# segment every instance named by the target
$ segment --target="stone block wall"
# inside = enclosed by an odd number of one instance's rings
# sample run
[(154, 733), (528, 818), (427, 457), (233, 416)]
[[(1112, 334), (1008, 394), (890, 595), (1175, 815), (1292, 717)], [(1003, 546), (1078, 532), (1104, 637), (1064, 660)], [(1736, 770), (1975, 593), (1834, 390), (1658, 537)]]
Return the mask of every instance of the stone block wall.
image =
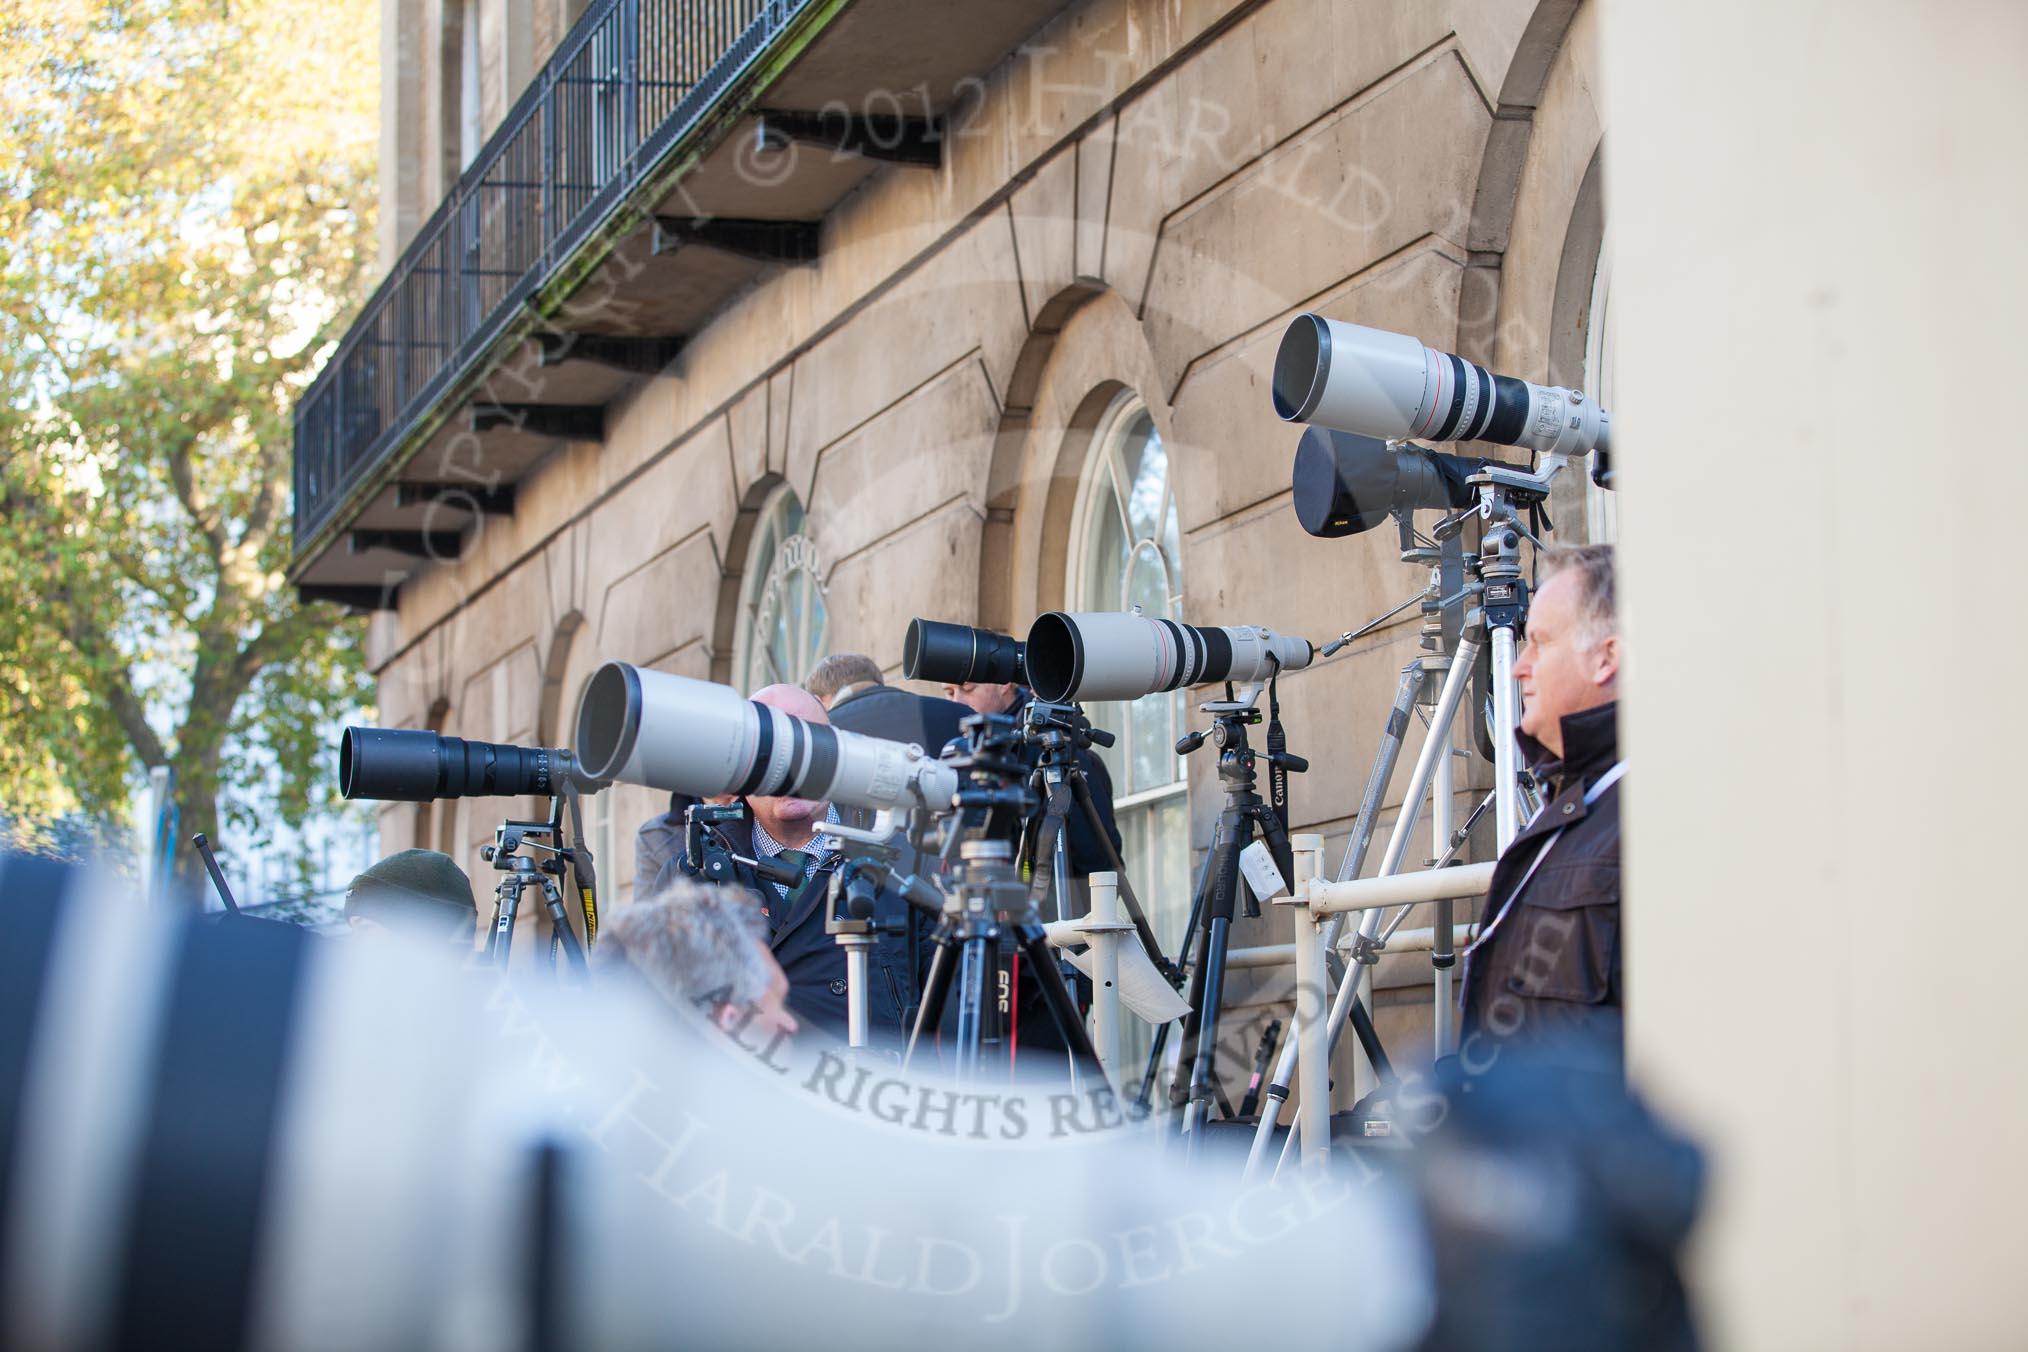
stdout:
[[(1289, 469), (1298, 431), (1273, 418), (1267, 388), (1279, 334), (1304, 309), (1409, 333), (1534, 379), (1547, 375), (1567, 233), (1601, 135), (1592, 89), (1591, 7), (1534, 0), (1084, 0), (1037, 34), (956, 110), (943, 168), (884, 170), (826, 221), (820, 262), (771, 274), (696, 335), (674, 366), (608, 411), (606, 441), (561, 450), (523, 484), (516, 516), (489, 520), (463, 559), (411, 582), (371, 643), (384, 723), (500, 740), (568, 742), (578, 686), (599, 661), (615, 658), (722, 680), (730, 673), (753, 513), (783, 483), (805, 503), (827, 595), (830, 650), (863, 650), (894, 671), (913, 614), (1011, 629), (1064, 602), (1069, 526), (1095, 417), (1123, 390), (1144, 401), (1167, 447), (1182, 529), (1184, 612), (1195, 623), (1258, 623), (1323, 640), (1359, 625), (1422, 587), (1388, 530), (1337, 542), (1305, 537), (1289, 509)], [(1291, 747), (1313, 761), (1292, 791), (1296, 829), (1322, 831), (1335, 868), (1402, 665), (1417, 654), (1412, 614), (1282, 683)], [(490, 801), (384, 812), (383, 844), (396, 849), (426, 830), (455, 845), (483, 891), (493, 878), (475, 854), (506, 805)], [(634, 827), (660, 806), (646, 789), (607, 794), (614, 849), (602, 865), (609, 906), (626, 902)], [(1193, 840), (1202, 847), (1219, 804), (1209, 756), (1189, 765)], [(1427, 1009), (1390, 996), (1387, 1024), (1426, 1052)], [(1286, 943), (1286, 918), (1274, 912), (1238, 927), (1237, 944)], [(1460, 814), (1484, 775), (1460, 777)]]

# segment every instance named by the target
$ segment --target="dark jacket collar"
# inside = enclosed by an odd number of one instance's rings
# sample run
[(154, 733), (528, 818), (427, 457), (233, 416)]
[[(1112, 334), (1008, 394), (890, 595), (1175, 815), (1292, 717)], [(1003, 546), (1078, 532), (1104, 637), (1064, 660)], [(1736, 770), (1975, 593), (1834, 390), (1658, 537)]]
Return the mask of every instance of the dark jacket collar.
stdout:
[(831, 706), (833, 710), (866, 697), (887, 693), (893, 693), (894, 689), (879, 682), (859, 682), (850, 686)]
[(1564, 754), (1558, 759), (1539, 741), (1525, 733), (1517, 733), (1517, 740), (1529, 765), (1540, 778), (1567, 787), (1570, 782), (1588, 782), (1609, 768), (1617, 759), (1617, 702), (1613, 701), (1562, 718), (1560, 722)]

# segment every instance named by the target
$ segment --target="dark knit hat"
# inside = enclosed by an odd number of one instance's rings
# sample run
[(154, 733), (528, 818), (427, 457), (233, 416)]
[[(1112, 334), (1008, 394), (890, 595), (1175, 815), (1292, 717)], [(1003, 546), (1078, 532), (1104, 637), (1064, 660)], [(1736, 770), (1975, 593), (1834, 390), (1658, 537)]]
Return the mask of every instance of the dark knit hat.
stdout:
[(447, 935), (470, 930), (476, 919), (477, 905), (468, 875), (446, 854), (426, 849), (407, 849), (382, 859), (353, 879), (345, 898), (344, 915), (369, 917), (394, 929), (426, 930)]

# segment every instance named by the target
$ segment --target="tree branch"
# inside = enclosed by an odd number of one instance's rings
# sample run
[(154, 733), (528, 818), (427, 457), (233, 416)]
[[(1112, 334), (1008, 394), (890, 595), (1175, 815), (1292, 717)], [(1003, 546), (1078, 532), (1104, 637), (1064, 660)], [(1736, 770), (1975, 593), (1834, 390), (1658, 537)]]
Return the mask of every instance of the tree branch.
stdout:
[(69, 611), (63, 630), (72, 647), (85, 657), (95, 673), (94, 684), (100, 687), (100, 691), (137, 755), (146, 767), (167, 764), (167, 752), (148, 720), (143, 704), (133, 689), (126, 665), (101, 647), (98, 634), (77, 618), (67, 588), (54, 589), (50, 599)]
[(230, 546), (218, 517), (195, 483), (193, 453), (200, 433), (193, 431), (176, 439), (164, 450), (173, 489), (180, 504), (211, 545), (214, 557), (222, 559)]

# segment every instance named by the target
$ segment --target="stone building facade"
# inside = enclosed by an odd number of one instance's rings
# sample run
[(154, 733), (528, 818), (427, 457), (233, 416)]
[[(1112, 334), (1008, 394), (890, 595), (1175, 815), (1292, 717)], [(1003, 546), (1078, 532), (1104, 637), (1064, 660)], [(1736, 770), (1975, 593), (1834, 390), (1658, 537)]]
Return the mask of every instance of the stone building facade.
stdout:
[[(1334, 542), (1304, 536), (1289, 507), (1296, 430), (1272, 415), (1268, 379), (1280, 333), (1303, 310), (1408, 333), (1506, 373), (1611, 394), (1608, 236), (1602, 203), (1594, 3), (1556, 0), (1083, 0), (1042, 6), (1018, 42), (953, 82), (938, 165), (878, 164), (824, 213), (816, 258), (769, 266), (726, 295), (669, 361), (607, 402), (597, 438), (557, 437), (518, 471), (514, 511), (472, 520), (456, 557), (412, 566), (369, 630), (383, 723), (506, 742), (568, 745), (578, 688), (599, 663), (612, 658), (748, 687), (799, 674), (824, 651), (865, 651), (898, 675), (905, 624), (916, 615), (1022, 632), (1039, 612), (1136, 604), (1202, 624), (1257, 623), (1322, 641), (1359, 625), (1422, 587), (1388, 529)], [(384, 227), (391, 268), (454, 179), (473, 134), (488, 135), (569, 31), (568, 0), (387, 0)], [(1342, 849), (1401, 666), (1418, 654), (1413, 612), (1281, 684), (1291, 747), (1312, 762), (1292, 787), (1294, 823)], [(1173, 943), (1220, 799), (1208, 754), (1177, 758), (1167, 744), (1202, 719), (1179, 697), (1097, 712), (1122, 734), (1114, 765), (1135, 876)], [(457, 855), (484, 893), (494, 876), (478, 855), (499, 817), (531, 805), (465, 800), (382, 811), (382, 847), (430, 844)], [(621, 786), (592, 800), (607, 907), (628, 902), (633, 829), (661, 806), (650, 791)], [(1428, 963), (1401, 954), (1381, 968), (1382, 1029), (1405, 1061), (1427, 1056)], [(1572, 473), (1553, 508), (1563, 540), (1610, 533), (1611, 506)], [(1287, 943), (1286, 918), (1273, 911), (1235, 932), (1239, 945)], [(1233, 992), (1238, 1005), (1271, 998), (1273, 969), (1256, 969)], [(654, 301), (655, 276), (647, 268), (616, 281), (613, 296)], [(1460, 804), (1487, 778), (1476, 764), (1460, 778)], [(885, 34), (904, 65), (909, 28)]]

